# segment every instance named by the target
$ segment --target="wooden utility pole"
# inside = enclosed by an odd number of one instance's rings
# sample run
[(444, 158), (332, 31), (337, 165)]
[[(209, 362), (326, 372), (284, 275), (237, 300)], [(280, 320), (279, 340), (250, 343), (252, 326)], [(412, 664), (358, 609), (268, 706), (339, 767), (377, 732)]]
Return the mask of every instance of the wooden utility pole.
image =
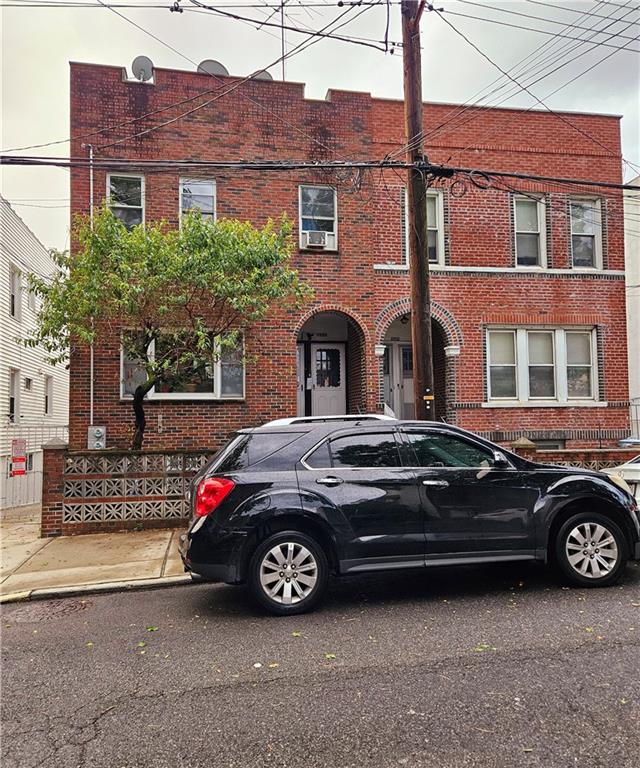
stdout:
[[(426, 190), (426, 182), (422, 172), (414, 167), (408, 170), (408, 232), (411, 293), (411, 320), (413, 359), (413, 383), (416, 420), (434, 419), (433, 363), (430, 300)], [(407, 163), (423, 162), (422, 103), (420, 32), (419, 24), (425, 4), (424, 0), (402, 0), (401, 6), (403, 46), (405, 123), (405, 132), (408, 149), (406, 155)]]

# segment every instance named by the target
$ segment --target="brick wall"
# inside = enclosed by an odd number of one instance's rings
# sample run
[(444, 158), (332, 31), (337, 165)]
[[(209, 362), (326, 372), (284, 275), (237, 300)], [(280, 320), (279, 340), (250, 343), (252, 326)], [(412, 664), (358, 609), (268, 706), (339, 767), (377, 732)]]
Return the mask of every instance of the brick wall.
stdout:
[[(588, 274), (570, 271), (567, 195), (576, 189), (521, 181), (517, 189), (546, 194), (548, 266), (565, 272), (519, 272), (514, 267), (512, 198), (508, 190), (445, 188), (445, 266), (433, 270), (432, 289), (433, 312), (441, 330), (435, 357), (439, 381), (444, 381), (446, 399), (440, 394), (436, 414), (491, 436), (525, 430), (541, 435), (562, 433), (570, 446), (614, 441), (628, 433), (622, 208), (620, 195), (609, 191), (602, 196), (604, 253), (607, 272)], [(216, 177), (217, 215), (251, 220), (258, 225), (285, 212), (297, 226), (298, 186), (302, 183), (333, 183), (338, 189), (339, 247), (335, 253), (294, 250), (293, 263), (316, 290), (313, 305), (299, 313), (277, 312), (247, 333), (248, 364), (244, 402), (149, 401), (146, 447), (154, 449), (212, 449), (237, 428), (296, 413), (296, 338), (304, 319), (316, 311), (342, 312), (351, 322), (348, 349), (349, 410), (376, 410), (380, 400), (380, 364), (373, 351), (392, 319), (409, 311), (409, 283), (406, 271), (374, 267), (403, 263), (403, 180), (394, 172), (332, 175), (309, 171), (272, 174), (218, 172), (197, 177)], [(124, 82), (121, 68), (71, 64), (71, 135), (80, 136), (110, 125), (127, 124), (95, 136), (96, 157), (200, 159), (380, 159), (403, 143), (402, 102), (332, 90), (325, 100), (306, 100), (300, 84), (252, 81), (182, 119), (109, 148), (99, 147), (154, 126), (213, 98), (220, 88), (211, 78), (194, 73), (156, 69), (154, 85)], [(454, 105), (424, 105), (430, 160), (466, 166), (621, 182), (619, 118), (597, 115), (567, 114), (575, 129), (548, 113), (498, 109), (470, 110), (444, 125), (460, 109)], [(486, 408), (485, 327), (494, 324), (597, 326), (599, 330), (600, 400), (598, 407)], [(109, 447), (126, 447), (134, 425), (130, 403), (119, 398), (119, 354), (117, 333), (103, 333), (96, 348), (94, 423), (107, 425)], [(71, 359), (70, 445), (74, 450), (85, 447), (89, 413), (88, 349), (76, 348)], [(164, 219), (177, 226), (180, 172), (153, 173), (146, 174), (146, 220)], [(89, 211), (89, 171), (75, 167), (71, 173), (72, 213)], [(95, 172), (95, 204), (105, 198), (106, 173)], [(443, 347), (460, 345), (460, 357), (444, 357)], [(79, 138), (71, 147), (74, 157), (86, 154)], [(168, 105), (187, 98), (188, 104), (167, 109)]]

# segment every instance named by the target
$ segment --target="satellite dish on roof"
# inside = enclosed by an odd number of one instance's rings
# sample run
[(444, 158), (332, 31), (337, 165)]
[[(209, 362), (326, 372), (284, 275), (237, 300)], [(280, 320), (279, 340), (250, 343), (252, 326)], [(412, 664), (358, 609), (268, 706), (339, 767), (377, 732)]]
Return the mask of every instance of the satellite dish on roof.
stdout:
[(153, 75), (153, 63), (150, 58), (143, 55), (140, 55), (135, 58), (132, 64), (132, 70), (135, 78), (142, 82), (150, 80)]
[(197, 72), (203, 74), (207, 74), (215, 76), (229, 76), (229, 73), (225, 66), (219, 62), (214, 60), (204, 60), (198, 65)]
[(251, 75), (251, 79), (269, 81), (273, 81), (273, 76), (266, 70), (259, 70)]

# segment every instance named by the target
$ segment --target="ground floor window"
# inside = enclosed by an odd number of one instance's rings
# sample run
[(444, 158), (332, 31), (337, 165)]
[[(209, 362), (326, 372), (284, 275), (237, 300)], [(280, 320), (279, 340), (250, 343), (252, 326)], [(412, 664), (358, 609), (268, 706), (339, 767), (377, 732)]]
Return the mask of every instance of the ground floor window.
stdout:
[[(212, 399), (236, 399), (243, 398), (245, 393), (244, 339), (240, 336), (235, 348), (223, 347), (211, 364), (184, 366), (175, 380), (170, 383), (162, 382), (153, 387), (148, 394), (149, 399), (181, 399), (201, 400)], [(145, 382), (147, 377), (142, 361), (129, 356), (123, 345), (121, 355), (122, 359), (121, 372), (121, 398), (132, 397), (137, 387)], [(166, 341), (161, 337), (148, 346), (149, 359), (156, 360), (171, 353)]]
[(532, 328), (497, 328), (487, 330), (487, 369), (488, 397), (490, 401), (537, 402), (541, 404), (545, 401), (567, 403), (573, 401), (594, 400), (596, 391), (596, 372), (594, 362), (596, 358), (596, 329)]

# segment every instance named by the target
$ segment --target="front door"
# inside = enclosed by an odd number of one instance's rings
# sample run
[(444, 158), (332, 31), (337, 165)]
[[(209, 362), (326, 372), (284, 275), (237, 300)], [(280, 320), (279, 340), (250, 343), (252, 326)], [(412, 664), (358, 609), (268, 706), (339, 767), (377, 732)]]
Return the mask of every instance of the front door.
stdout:
[(535, 494), (523, 486), (521, 473), (513, 467), (495, 467), (492, 449), (461, 436), (434, 429), (428, 430), (407, 428), (404, 433), (410, 445), (408, 463), (414, 463), (425, 515), (426, 561), (501, 555), (508, 557), (532, 557), (535, 549), (533, 514)]
[(312, 416), (341, 415), (346, 414), (346, 388), (345, 347), (344, 343), (311, 343), (311, 382), (312, 394), (311, 398)]
[(327, 520), (336, 534), (341, 572), (376, 568), (424, 566), (425, 539), (422, 507), (414, 472), (401, 465), (397, 437), (392, 429), (355, 433), (344, 433), (322, 443), (297, 466), (298, 480), (303, 504)]
[(415, 410), (413, 386), (413, 361), (412, 346), (409, 344), (400, 344), (398, 347), (398, 360), (399, 364), (397, 369), (400, 373), (400, 411), (402, 419), (415, 419)]
[(397, 418), (404, 419), (415, 419), (415, 413), (413, 387), (413, 367), (412, 348), (410, 344), (393, 342), (386, 346), (384, 361), (384, 393), (385, 401), (393, 411)]

